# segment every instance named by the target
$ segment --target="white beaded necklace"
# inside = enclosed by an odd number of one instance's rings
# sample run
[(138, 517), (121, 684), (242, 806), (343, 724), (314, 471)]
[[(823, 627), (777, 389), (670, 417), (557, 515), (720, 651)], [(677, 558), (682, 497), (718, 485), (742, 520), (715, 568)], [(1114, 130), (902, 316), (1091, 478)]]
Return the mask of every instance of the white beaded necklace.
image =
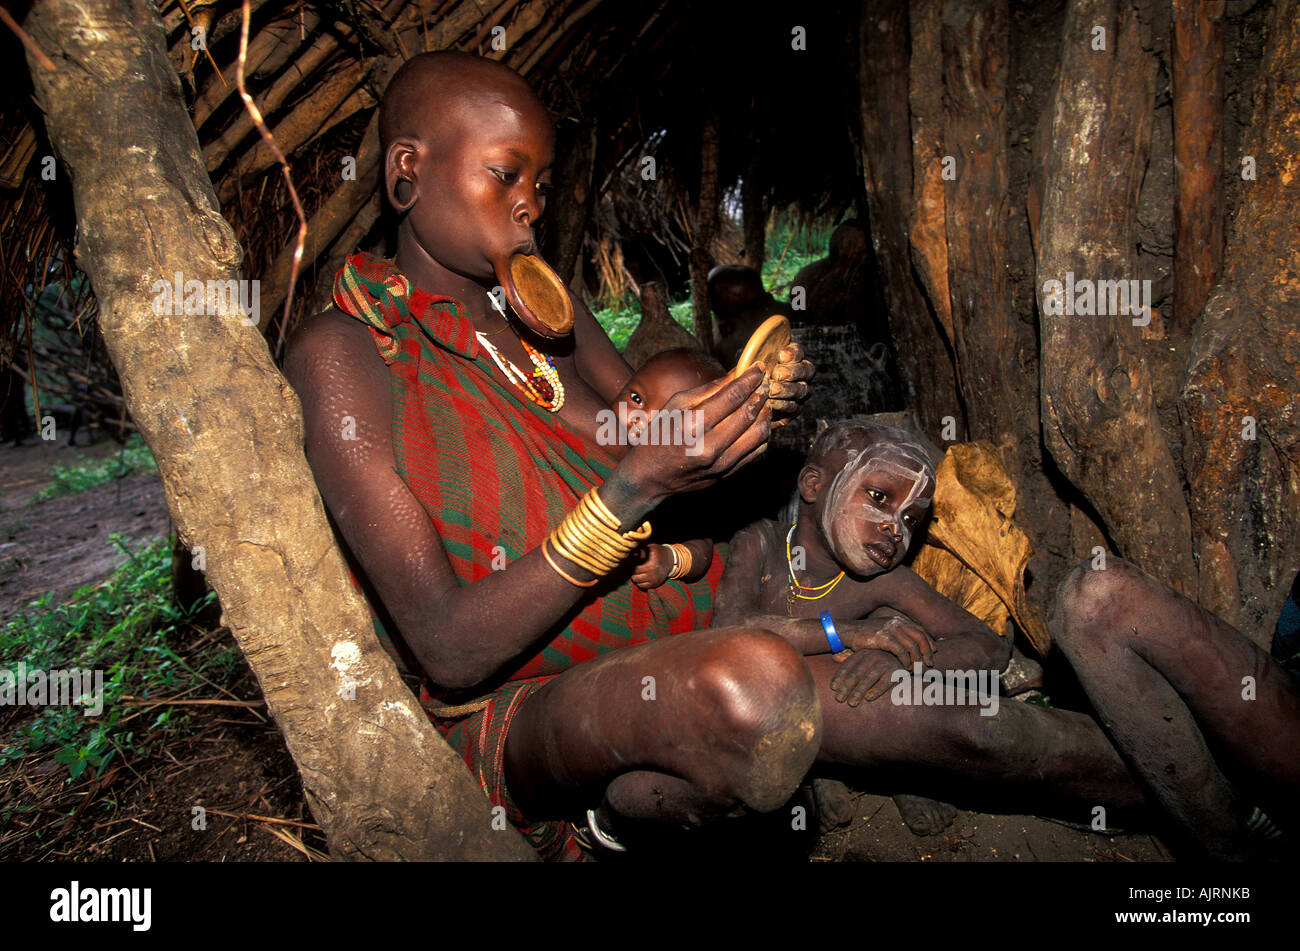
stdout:
[[(536, 374), (526, 374), (495, 347), (481, 331), (476, 331), (476, 337), (503, 374), (533, 402), (554, 413), (558, 413), (565, 403), (565, 391), (552, 357), (542, 355), (520, 336), (520, 341), (536, 368)], [(539, 375), (544, 379), (551, 389), (552, 397), (548, 400), (537, 392), (531, 378)], [(511, 326), (504, 310), (494, 295), (489, 294), (489, 299), (493, 307)]]

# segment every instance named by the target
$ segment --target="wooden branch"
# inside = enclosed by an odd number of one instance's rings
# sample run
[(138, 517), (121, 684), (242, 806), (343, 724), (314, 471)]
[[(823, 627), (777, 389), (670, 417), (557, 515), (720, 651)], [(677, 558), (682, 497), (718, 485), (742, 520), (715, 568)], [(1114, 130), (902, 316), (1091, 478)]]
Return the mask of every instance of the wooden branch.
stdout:
[[(1040, 223), (1036, 275), (1040, 314), (1042, 419), (1044, 442), (1063, 473), (1088, 498), (1124, 557), (1181, 592), (1194, 592), (1195, 572), (1191, 556), (1190, 523), (1182, 484), (1160, 424), (1152, 392), (1152, 374), (1143, 357), (1140, 338), (1141, 290), (1135, 239), (1137, 198), (1149, 153), (1156, 63), (1131, 0), (1071, 0), (1066, 15), (1059, 73), (1050, 104), (1051, 126)], [(1138, 281), (1138, 301), (1130, 296), (1131, 281)], [(1093, 48), (1100, 39), (1106, 50)]]
[[(349, 98), (362, 82), (367, 72), (367, 65), (358, 61), (345, 67), (324, 82), (319, 92), (307, 98), (278, 122), (272, 130), (276, 145), (285, 156), (289, 156), (304, 144), (314, 138), (325, 122), (345, 100)], [(277, 164), (279, 160), (267, 142), (263, 140), (241, 154), (233, 169), (223, 175), (218, 192), (218, 198), (224, 206), (236, 196), (240, 181), (254, 176)]]
[(1173, 0), (1172, 82), (1175, 186), (1174, 230), (1175, 238), (1173, 325), (1181, 341), (1188, 336), (1221, 272), (1223, 248), (1223, 59), (1222, 20), (1225, 4), (1220, 0)]
[(565, 283), (571, 281), (584, 236), (586, 225), (595, 198), (592, 184), (597, 145), (597, 124), (593, 119), (574, 131), (571, 146), (561, 153), (555, 181), (559, 186), (548, 208), (555, 240), (551, 264)]
[[(270, 118), (309, 75), (339, 51), (339, 36), (346, 37), (351, 35), (351, 28), (339, 22), (336, 32), (325, 32), (315, 39), (307, 50), (256, 102), (264, 117)], [(254, 123), (246, 110), (240, 110), (217, 138), (204, 148), (203, 153), (206, 168), (211, 175), (247, 135), (254, 131)]]
[(577, 24), (595, 9), (600, 4), (601, 0), (587, 0), (580, 7), (568, 15), (558, 27), (544, 32), (544, 40), (537, 49), (532, 52), (519, 70), (521, 75), (527, 76), (557, 41), (563, 39), (567, 41), (572, 39), (573, 32)]
[[(263, 27), (250, 41), (247, 56), (246, 75), (256, 75), (262, 72), (273, 75), (307, 43), (289, 38), (301, 29), (295, 19)], [(207, 79), (194, 105), (194, 122), (197, 128), (202, 128), (212, 114), (236, 91), (235, 86), (228, 78), (224, 84), (218, 76), (214, 75)], [(314, 10), (309, 9), (304, 14), (303, 25), (310, 37), (320, 21)], [(234, 21), (237, 29), (240, 19), (239, 12), (235, 11)], [(234, 71), (233, 64), (224, 71), (233, 77)]]
[(745, 264), (761, 272), (765, 257), (765, 247), (767, 212), (764, 199), (764, 190), (760, 179), (761, 166), (756, 149), (746, 169), (742, 183), (741, 192)]
[(135, 421), (158, 462), (170, 514), (186, 547), (205, 550), (208, 579), (220, 597), (224, 618), (248, 660), (302, 777), (306, 798), (337, 859), (525, 859), (536, 856), (517, 834), (493, 830), (489, 804), (462, 761), (433, 729), (376, 638), (362, 598), (350, 584), (303, 450), (303, 422), (298, 397), (275, 367), (263, 339), (229, 300), (215, 299), (208, 314), (177, 315), (159, 303), (155, 280), (237, 281), (241, 253), (230, 227), (220, 215), (152, 0), (38, 0), (25, 24), (45, 49), (57, 51), (64, 67), (52, 72), (32, 67), (34, 88), (51, 140), (72, 183), (81, 237), (78, 260), (89, 276), (100, 304), (99, 324)]
[(1300, 371), (1300, 331), (1297, 320), (1300, 282), (1296, 209), (1300, 207), (1300, 174), (1295, 170), (1300, 138), (1300, 2), (1280, 0), (1273, 7), (1258, 76), (1251, 121), (1242, 138), (1240, 154), (1229, 161), (1240, 197), (1228, 238), (1222, 279), (1211, 295), (1196, 325), (1180, 407), (1184, 430), (1184, 457), (1195, 546), (1198, 555), (1199, 602), (1266, 646), (1289, 587), (1300, 568), (1300, 419), (1296, 394)]

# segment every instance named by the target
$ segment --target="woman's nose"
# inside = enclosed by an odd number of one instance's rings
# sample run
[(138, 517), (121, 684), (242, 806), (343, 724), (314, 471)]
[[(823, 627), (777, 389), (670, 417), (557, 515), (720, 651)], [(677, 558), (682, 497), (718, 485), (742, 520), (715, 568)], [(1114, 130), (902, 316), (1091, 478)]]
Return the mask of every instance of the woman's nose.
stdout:
[(530, 227), (540, 215), (540, 206), (535, 194), (525, 192), (515, 207), (515, 220)]

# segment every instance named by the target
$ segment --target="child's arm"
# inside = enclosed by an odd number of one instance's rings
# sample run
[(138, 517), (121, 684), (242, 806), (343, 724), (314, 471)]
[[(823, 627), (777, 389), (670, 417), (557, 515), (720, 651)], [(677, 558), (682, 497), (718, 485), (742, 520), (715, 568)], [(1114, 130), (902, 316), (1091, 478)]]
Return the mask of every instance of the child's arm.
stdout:
[(693, 539), (682, 544), (688, 549), (691, 561), (690, 569), (681, 576), (680, 580), (687, 582), (697, 581), (703, 578), (711, 566), (714, 551), (712, 539), (704, 538), (700, 539)]
[[(715, 601), (713, 621), (716, 626), (744, 625), (768, 630), (781, 636), (804, 655), (830, 653), (831, 649), (825, 629), (819, 619), (793, 619), (761, 609), (762, 580), (773, 536), (762, 522), (756, 522), (738, 532), (732, 540), (727, 563)], [(915, 662), (929, 663), (930, 644), (923, 631), (917, 631), (915, 625), (886, 625), (880, 622), (836, 619), (838, 633), (845, 646), (886, 651), (895, 658), (895, 663), (909, 667)]]
[(1011, 648), (1009, 637), (1000, 637), (981, 621), (940, 594), (908, 567), (900, 566), (874, 580), (874, 593), (881, 607), (872, 612), (872, 618), (889, 617), (891, 613), (919, 624), (928, 632), (935, 641), (934, 666), (939, 669), (1004, 669), (1010, 658)]

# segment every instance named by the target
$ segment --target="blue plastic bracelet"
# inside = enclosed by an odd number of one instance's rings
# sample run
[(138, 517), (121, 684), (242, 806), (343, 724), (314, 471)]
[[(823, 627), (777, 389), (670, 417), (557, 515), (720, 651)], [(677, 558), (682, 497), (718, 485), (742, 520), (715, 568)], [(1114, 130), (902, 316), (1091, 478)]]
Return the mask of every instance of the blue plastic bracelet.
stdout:
[(823, 611), (820, 615), (821, 622), (831, 649), (832, 653), (837, 653), (842, 652), (845, 648), (839, 637), (831, 615), (829, 611)]

